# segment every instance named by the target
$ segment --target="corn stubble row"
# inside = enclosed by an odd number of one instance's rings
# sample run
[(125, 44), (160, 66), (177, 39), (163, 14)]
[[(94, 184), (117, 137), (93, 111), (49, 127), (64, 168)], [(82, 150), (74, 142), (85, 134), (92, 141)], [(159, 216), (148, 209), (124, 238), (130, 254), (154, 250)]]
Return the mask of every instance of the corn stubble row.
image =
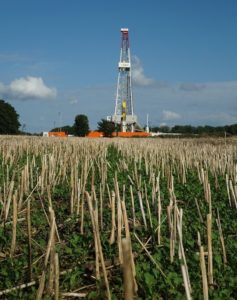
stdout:
[[(211, 184), (218, 185), (218, 176), (226, 178), (227, 205), (236, 211), (237, 183), (237, 143), (235, 139), (225, 140), (131, 139), (62, 139), (30, 137), (13, 137), (1, 136), (0, 141), (0, 201), (1, 205), (0, 218), (1, 226), (11, 226), (11, 244), (1, 248), (1, 260), (19, 255), (18, 227), (24, 228), (28, 244), (27, 263), (28, 281), (18, 283), (10, 288), (0, 291), (0, 296), (35, 285), (37, 288), (36, 299), (42, 299), (45, 294), (51, 295), (56, 299), (71, 297), (85, 297), (86, 293), (62, 290), (60, 286), (60, 276), (71, 270), (63, 270), (60, 263), (62, 259), (57, 251), (56, 245), (62, 243), (60, 236), (60, 221), (56, 219), (55, 209), (58, 209), (54, 197), (55, 187), (68, 186), (70, 195), (64, 204), (68, 207), (68, 215), (64, 216), (65, 220), (76, 215), (78, 219), (79, 235), (87, 235), (85, 223), (89, 220), (94, 239), (94, 257), (95, 273), (91, 280), (93, 284), (96, 280), (104, 282), (105, 297), (111, 299), (110, 280), (108, 276), (109, 268), (123, 268), (123, 299), (134, 299), (140, 290), (136, 280), (136, 254), (133, 250), (133, 242), (139, 243), (142, 254), (146, 256), (159, 271), (162, 277), (166, 278), (165, 266), (155, 260), (152, 254), (151, 243), (151, 232), (155, 234), (155, 243), (160, 246), (164, 237), (162, 227), (167, 226), (166, 236), (169, 240), (169, 260), (171, 265), (175, 260), (180, 260), (180, 274), (182, 274), (184, 291), (187, 299), (192, 299), (192, 283), (190, 279), (188, 262), (184, 245), (183, 226), (185, 215), (190, 213), (181, 204), (183, 199), (177, 199), (174, 181), (182, 185), (187, 185), (190, 170), (196, 174), (203, 189), (203, 199), (189, 199), (195, 203), (196, 213), (206, 230), (206, 239), (197, 231), (195, 238), (199, 251), (195, 255), (199, 255), (201, 280), (200, 284), (204, 299), (208, 299), (209, 291), (214, 284), (212, 234), (214, 224), (218, 230), (224, 266), (228, 264), (228, 259), (219, 211), (215, 218), (213, 214)], [(48, 224), (48, 240), (42, 256), (38, 258), (41, 268), (39, 277), (33, 273), (33, 250), (32, 243), (35, 238), (31, 222), (32, 207), (39, 198), (43, 200), (43, 205), (39, 209), (43, 210)], [(106, 232), (109, 243), (117, 246), (117, 264), (108, 265), (101, 239), (101, 232)], [(161, 182), (165, 178), (168, 200), (161, 192)], [(209, 208), (206, 217), (201, 212), (200, 201)], [(141, 239), (136, 231), (139, 226), (145, 233)], [(109, 152), (112, 148), (118, 154), (113, 158)], [(109, 221), (105, 219), (105, 211), (109, 211)], [(210, 176), (216, 180), (210, 184)], [(121, 174), (125, 174), (121, 180)]]

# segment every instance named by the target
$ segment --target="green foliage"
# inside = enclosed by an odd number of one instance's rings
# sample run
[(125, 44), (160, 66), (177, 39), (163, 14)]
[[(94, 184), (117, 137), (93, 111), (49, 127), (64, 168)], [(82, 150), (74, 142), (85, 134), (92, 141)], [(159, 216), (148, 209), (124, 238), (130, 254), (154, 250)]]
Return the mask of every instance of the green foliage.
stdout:
[(104, 136), (108, 137), (112, 137), (112, 134), (115, 130), (115, 124), (113, 122), (105, 120), (106, 119), (102, 119), (99, 123), (98, 121), (98, 131), (100, 131), (104, 133)]
[(55, 132), (62, 131), (69, 135), (73, 135), (75, 134), (75, 130), (74, 126), (66, 125), (67, 126), (57, 127), (50, 130), (51, 132)]
[(20, 125), (19, 120), (18, 121), (19, 116), (13, 106), (3, 100), (0, 100), (0, 134), (15, 134), (19, 133), (19, 129)]
[[(167, 207), (170, 202), (169, 185), (167, 172), (172, 172), (174, 188), (178, 207), (183, 209), (183, 219), (182, 230), (184, 247), (192, 289), (192, 299), (202, 299), (202, 282), (198, 252), (197, 231), (201, 236), (202, 242), (207, 252), (207, 237), (206, 218), (209, 208), (208, 204), (204, 197), (203, 186), (199, 180), (196, 168), (188, 166), (186, 170), (186, 184), (181, 179), (178, 160), (168, 161), (169, 166), (162, 174), (159, 157), (149, 167), (156, 176), (160, 171), (160, 190), (162, 209), (161, 224), (161, 245), (157, 241), (157, 197), (152, 202), (152, 179), (147, 171), (144, 158), (140, 159), (123, 150), (121, 145), (117, 147), (116, 140), (112, 140), (106, 146), (103, 159), (99, 156), (91, 161), (94, 165), (94, 184), (98, 207), (100, 208), (100, 186), (102, 181), (101, 170), (106, 167), (107, 183), (110, 191), (114, 190), (114, 177), (118, 178), (121, 200), (124, 194), (130, 229), (133, 253), (135, 258), (136, 276), (138, 287), (137, 299), (185, 299), (185, 293), (181, 269), (181, 261), (178, 256), (178, 247), (176, 243), (174, 262), (170, 262), (169, 254), (170, 248), (170, 233), (167, 218)], [(75, 291), (81, 287), (90, 286), (83, 292), (87, 293), (87, 299), (106, 299), (103, 275), (100, 280), (95, 281), (95, 244), (91, 221), (86, 200), (80, 195), (80, 213), (70, 214), (71, 186), (70, 182), (71, 170), (66, 170), (62, 182), (59, 176), (57, 183), (51, 191), (52, 205), (55, 212), (57, 227), (61, 241), (56, 240), (56, 251), (59, 255), (60, 261), (60, 271), (71, 270), (60, 277), (60, 291)], [(236, 256), (237, 246), (236, 237), (237, 227), (235, 207), (230, 207), (226, 187), (225, 174), (219, 173), (213, 174), (210, 170), (209, 179), (212, 198), (213, 225), (212, 230), (214, 285), (209, 290), (210, 299), (237, 299), (237, 263)], [(0, 271), (0, 290), (18, 285), (27, 282), (27, 239), (26, 220), (17, 224), (17, 249), (15, 258), (9, 259), (9, 251), (11, 244), (12, 223), (0, 228), (0, 252), (7, 257), (0, 257), (1, 266)], [(49, 206), (47, 193), (36, 191), (32, 194), (31, 220), (32, 232), (33, 277), (38, 279), (42, 272), (42, 268), (49, 235), (49, 224), (41, 205), (43, 205), (47, 214)], [(106, 188), (102, 196), (103, 205), (103, 228), (101, 224), (100, 210), (98, 217), (103, 254), (106, 261), (110, 287), (113, 299), (124, 299), (122, 269), (117, 265), (118, 251), (117, 243), (110, 245), (109, 240), (111, 229), (111, 206)], [(6, 299), (34, 299), (38, 286), (16, 291), (8, 295)], [(219, 210), (227, 254), (228, 264), (224, 265), (218, 229), (215, 222), (217, 215), (217, 209)], [(141, 183), (140, 190), (142, 190), (148, 230), (144, 226), (137, 194), (137, 185), (135, 177), (135, 166), (138, 178)], [(26, 161), (25, 157), (21, 157), (16, 164), (14, 161), (9, 169), (10, 179), (15, 169), (22, 169)], [(156, 266), (147, 255), (138, 242), (133, 232), (146, 244), (151, 256), (160, 267), (164, 274)], [(133, 226), (130, 184), (133, 188), (137, 226)], [(87, 183), (85, 189), (91, 192), (92, 166), (88, 170)], [(153, 227), (149, 225), (148, 206), (145, 200), (145, 183), (147, 191), (147, 197), (150, 208)], [(80, 229), (82, 221), (81, 215), (82, 201), (84, 201), (84, 233)], [(41, 160), (36, 158), (35, 170), (40, 174)], [(0, 156), (0, 180), (3, 181), (3, 161)], [(203, 223), (198, 213), (195, 198), (198, 200), (200, 211), (203, 218)], [(78, 175), (82, 174), (81, 161), (78, 161)], [(44, 299), (50, 299), (50, 296), (44, 295)], [(133, 143), (128, 146), (133, 150)], [(134, 182), (129, 182), (128, 175)], [(207, 167), (206, 160), (202, 164)], [(95, 207), (95, 198), (92, 203)], [(14, 177), (18, 180), (18, 174)]]
[(167, 126), (160, 126), (162, 127), (155, 126), (151, 128), (151, 131), (157, 132), (161, 132), (170, 133), (168, 132), (175, 133), (180, 133), (186, 135), (194, 135), (192, 134), (198, 135), (202, 135), (202, 136), (206, 135), (223, 136), (226, 134), (227, 136), (230, 135), (237, 135), (237, 124), (231, 124), (233, 125), (217, 126), (211, 126), (207, 125), (203, 126), (197, 126), (197, 127), (190, 125), (176, 125), (171, 128)]
[(75, 117), (74, 127), (75, 135), (77, 136), (84, 137), (89, 131), (89, 124), (88, 117), (86, 115), (80, 114)]

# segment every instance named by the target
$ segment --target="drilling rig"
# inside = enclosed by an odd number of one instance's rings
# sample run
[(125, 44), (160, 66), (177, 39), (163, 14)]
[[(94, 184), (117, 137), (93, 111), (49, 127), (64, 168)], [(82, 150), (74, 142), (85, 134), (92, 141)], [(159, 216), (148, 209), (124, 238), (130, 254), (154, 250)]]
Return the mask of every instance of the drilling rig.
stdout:
[(121, 42), (120, 59), (118, 65), (118, 73), (117, 90), (116, 95), (115, 108), (113, 116), (108, 118), (110, 120), (114, 123), (120, 126), (122, 132), (135, 132), (135, 126), (137, 123), (137, 117), (138, 116), (134, 115), (133, 108), (132, 82), (131, 73), (131, 61), (129, 41), (129, 32), (128, 28), (121, 28)]

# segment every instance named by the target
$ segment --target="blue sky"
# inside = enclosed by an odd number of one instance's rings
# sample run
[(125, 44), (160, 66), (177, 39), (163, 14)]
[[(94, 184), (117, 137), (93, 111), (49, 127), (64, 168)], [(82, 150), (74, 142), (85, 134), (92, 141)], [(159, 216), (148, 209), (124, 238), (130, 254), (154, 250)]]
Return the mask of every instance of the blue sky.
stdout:
[(88, 114), (91, 129), (95, 129), (100, 119), (112, 114), (114, 109), (120, 45), (120, 27), (128, 27), (130, 31), (130, 42), (133, 59), (133, 76), (134, 110), (141, 124), (145, 124), (146, 116), (148, 112), (151, 125), (167, 124), (218, 125), (237, 123), (237, 0), (231, 0), (165, 0), (127, 1), (103, 0), (97, 1), (63, 0), (0, 0), (0, 97), (11, 103), (19, 113), (21, 123), (26, 125), (26, 130), (33, 132), (47, 131), (56, 126), (73, 124), (76, 114)]

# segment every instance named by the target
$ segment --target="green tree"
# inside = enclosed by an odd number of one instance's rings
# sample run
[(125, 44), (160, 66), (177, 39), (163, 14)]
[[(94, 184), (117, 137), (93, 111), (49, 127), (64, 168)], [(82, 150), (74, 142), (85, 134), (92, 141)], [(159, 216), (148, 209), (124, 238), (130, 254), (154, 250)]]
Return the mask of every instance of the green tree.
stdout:
[(105, 137), (112, 137), (112, 133), (115, 131), (116, 127), (114, 123), (110, 121), (108, 121), (104, 119), (103, 119), (99, 122), (98, 123), (98, 131), (99, 131), (103, 132)]
[(78, 115), (75, 117), (74, 128), (76, 137), (77, 136), (84, 137), (89, 131), (89, 124), (88, 117), (86, 115), (80, 114), (82, 115)]
[(159, 131), (165, 133), (169, 133), (170, 131), (170, 127), (165, 125), (164, 126), (160, 126), (159, 129)]
[(54, 128), (49, 131), (54, 132), (62, 131), (66, 133), (66, 134), (73, 135), (75, 134), (75, 130), (74, 126), (67, 125), (60, 127), (58, 127)]
[(19, 120), (18, 121), (19, 116), (16, 111), (15, 108), (8, 103), (3, 100), (0, 100), (0, 134), (15, 134), (19, 133), (19, 129), (20, 125)]

